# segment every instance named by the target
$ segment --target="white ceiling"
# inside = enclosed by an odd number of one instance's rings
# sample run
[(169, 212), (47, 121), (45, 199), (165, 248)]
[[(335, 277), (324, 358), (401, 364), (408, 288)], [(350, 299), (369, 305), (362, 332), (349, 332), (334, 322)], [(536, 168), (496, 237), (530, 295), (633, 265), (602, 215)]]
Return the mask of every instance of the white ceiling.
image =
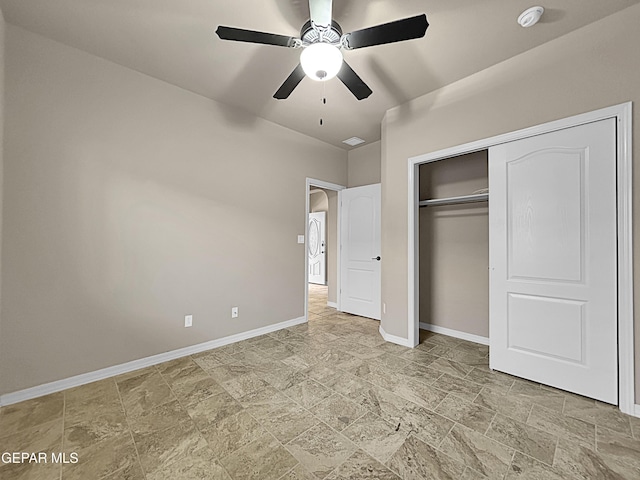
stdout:
[[(434, 0), (334, 0), (333, 16), (346, 32), (426, 12), (430, 25), (425, 38), (344, 52), (345, 58), (374, 92), (368, 99), (358, 102), (337, 78), (322, 84), (305, 79), (287, 100), (274, 100), (272, 95), (298, 63), (300, 50), (219, 40), (214, 32), (219, 24), (295, 36), (308, 18), (308, 0), (0, 0), (5, 19), (10, 23), (218, 101), (239, 107), (256, 115), (340, 147), (350, 149), (340, 141), (355, 135), (371, 142), (380, 139), (380, 122), (386, 110), (467, 76), (634, 4), (640, 0), (539, 0)], [(516, 24), (518, 14), (537, 3), (547, 10), (537, 26), (525, 29)], [(327, 99), (326, 106), (320, 101), (324, 95)]]

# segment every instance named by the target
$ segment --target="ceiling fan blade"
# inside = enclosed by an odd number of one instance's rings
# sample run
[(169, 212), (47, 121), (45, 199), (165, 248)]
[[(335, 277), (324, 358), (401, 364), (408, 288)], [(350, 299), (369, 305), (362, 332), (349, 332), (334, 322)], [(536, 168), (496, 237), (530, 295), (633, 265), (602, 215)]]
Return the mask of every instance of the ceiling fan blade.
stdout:
[(316, 27), (327, 28), (331, 27), (332, 21), (332, 0), (309, 0), (310, 19), (312, 23), (312, 25)]
[(304, 71), (299, 63), (298, 65), (292, 72), (273, 96), (274, 98), (279, 99), (287, 99), (293, 91), (305, 76)]
[(370, 96), (373, 92), (346, 62), (344, 60), (341, 69), (337, 75), (342, 82), (358, 100), (362, 100)]
[(287, 47), (293, 47), (295, 44), (297, 39), (293, 37), (275, 34), (256, 31), (224, 26), (219, 26), (216, 31), (216, 32), (220, 39), (252, 43), (272, 45)]
[(354, 49), (390, 43), (419, 38), (424, 36), (429, 25), (425, 14), (407, 18), (384, 24), (379, 25), (356, 31), (350, 33), (345, 36), (346, 49)]

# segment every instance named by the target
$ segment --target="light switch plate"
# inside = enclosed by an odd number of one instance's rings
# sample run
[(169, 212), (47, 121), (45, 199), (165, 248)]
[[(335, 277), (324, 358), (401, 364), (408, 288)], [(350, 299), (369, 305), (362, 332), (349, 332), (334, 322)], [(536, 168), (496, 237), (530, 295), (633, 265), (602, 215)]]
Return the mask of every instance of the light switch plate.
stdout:
[(193, 315), (186, 315), (185, 317), (185, 321), (184, 326), (187, 327), (192, 327)]
[(304, 235), (298, 235), (297, 240), (298, 244), (304, 244), (305, 240)]

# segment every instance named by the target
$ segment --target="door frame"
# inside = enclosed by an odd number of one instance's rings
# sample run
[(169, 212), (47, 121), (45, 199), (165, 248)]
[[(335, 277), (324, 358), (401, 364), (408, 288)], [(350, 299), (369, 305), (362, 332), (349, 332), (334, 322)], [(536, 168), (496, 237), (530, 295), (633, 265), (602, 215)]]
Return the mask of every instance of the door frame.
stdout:
[[(308, 253), (308, 232), (310, 200), (310, 190), (314, 187), (338, 192), (337, 213), (337, 245), (340, 246), (340, 226), (341, 212), (340, 191), (348, 187), (336, 184), (308, 177), (307, 176), (305, 191), (305, 213), (304, 248), (304, 286), (304, 316), (305, 322), (308, 322), (308, 272), (309, 268)], [(338, 273), (337, 278), (336, 286), (338, 294), (337, 299), (337, 310), (340, 311), (340, 274)], [(336, 248), (336, 267), (339, 272), (341, 257), (340, 248)]]
[(538, 135), (611, 118), (616, 119), (617, 133), (616, 143), (617, 153), (616, 173), (617, 189), (617, 273), (618, 285), (617, 298), (618, 320), (618, 372), (619, 408), (623, 413), (635, 415), (634, 333), (633, 274), (632, 157), (632, 102), (626, 102), (621, 104), (515, 131), (464, 144), (430, 153), (408, 158), (408, 342), (410, 346), (416, 346), (419, 339), (419, 270), (416, 266), (419, 259), (418, 223), (419, 179), (419, 165), (487, 149), (493, 146)]

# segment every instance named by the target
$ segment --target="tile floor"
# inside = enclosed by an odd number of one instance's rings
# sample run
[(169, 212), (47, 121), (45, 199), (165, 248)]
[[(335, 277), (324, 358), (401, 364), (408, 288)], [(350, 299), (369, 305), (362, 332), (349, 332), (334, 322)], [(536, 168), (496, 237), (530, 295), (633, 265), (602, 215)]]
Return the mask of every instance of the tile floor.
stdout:
[(326, 306), (326, 288), (311, 286), (309, 323), (113, 378), (0, 409), (0, 452), (76, 452), (80, 460), (75, 464), (0, 464), (1, 480), (110, 479), (146, 480), (222, 479), (496, 479), (640, 479), (640, 419), (623, 415), (614, 407), (488, 370), (488, 347), (422, 331), (421, 345), (414, 350), (383, 342), (378, 333), (378, 322), (340, 313)]

